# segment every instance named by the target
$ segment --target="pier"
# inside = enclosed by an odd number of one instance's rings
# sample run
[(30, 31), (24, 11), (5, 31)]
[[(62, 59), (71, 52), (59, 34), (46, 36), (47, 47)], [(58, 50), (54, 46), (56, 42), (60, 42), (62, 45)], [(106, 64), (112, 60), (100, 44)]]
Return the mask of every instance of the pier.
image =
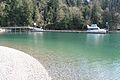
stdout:
[(36, 29), (35, 27), (27, 26), (16, 27), (18, 26), (15, 27), (1, 27), (1, 29), (5, 29), (6, 31), (15, 32), (30, 32), (28, 31), (35, 32), (84, 32), (86, 31), (73, 30), (42, 30), (39, 28), (37, 28), (39, 30), (33, 30)]
[(17, 32), (21, 32), (32, 31), (30, 30), (34, 29), (34, 27), (26, 26), (23, 26), (19, 27), (0, 27), (1, 29), (5, 29), (7, 31)]

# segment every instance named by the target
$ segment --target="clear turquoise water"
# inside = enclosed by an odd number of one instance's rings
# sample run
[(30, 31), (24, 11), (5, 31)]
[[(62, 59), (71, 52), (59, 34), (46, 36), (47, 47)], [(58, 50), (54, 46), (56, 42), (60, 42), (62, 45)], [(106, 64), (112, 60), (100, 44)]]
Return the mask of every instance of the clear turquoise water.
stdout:
[(47, 32), (41, 33), (43, 32), (39, 32), (37, 33), (6, 33), (0, 34), (0, 46), (5, 46), (14, 48), (25, 52), (39, 60), (45, 67), (48, 70), (49, 74), (53, 79), (54, 80), (119, 80), (120, 78), (120, 33), (100, 34), (95, 34), (75, 33), (57, 33)]

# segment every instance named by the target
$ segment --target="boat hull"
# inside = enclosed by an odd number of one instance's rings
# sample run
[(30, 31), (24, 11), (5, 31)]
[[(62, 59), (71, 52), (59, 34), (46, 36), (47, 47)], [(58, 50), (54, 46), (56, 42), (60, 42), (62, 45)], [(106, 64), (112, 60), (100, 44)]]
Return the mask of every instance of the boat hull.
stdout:
[(104, 34), (108, 32), (105, 30), (100, 31), (98, 30), (88, 30), (85, 32), (90, 33), (100, 34)]

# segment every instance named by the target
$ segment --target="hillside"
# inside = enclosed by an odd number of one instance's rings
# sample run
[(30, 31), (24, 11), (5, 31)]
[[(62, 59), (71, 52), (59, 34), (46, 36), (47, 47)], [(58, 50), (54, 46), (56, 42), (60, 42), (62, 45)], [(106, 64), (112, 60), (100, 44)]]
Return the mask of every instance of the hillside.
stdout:
[(102, 27), (102, 28), (106, 28), (106, 22), (108, 22), (110, 26), (110, 29), (117, 29), (117, 25), (118, 27), (120, 24), (120, 0), (1, 0), (0, 3), (0, 26), (26, 26), (30, 25), (33, 26), (33, 23), (37, 23), (38, 26), (42, 26), (46, 29), (68, 29), (81, 30), (85, 29), (87, 24), (90, 24), (95, 23)]

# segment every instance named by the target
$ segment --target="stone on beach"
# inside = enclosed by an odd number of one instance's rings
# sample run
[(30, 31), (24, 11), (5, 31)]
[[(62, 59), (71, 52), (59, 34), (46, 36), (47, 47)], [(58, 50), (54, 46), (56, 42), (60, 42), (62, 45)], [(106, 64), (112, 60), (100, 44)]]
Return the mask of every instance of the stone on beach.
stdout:
[(6, 47), (0, 46), (0, 80), (51, 80), (51, 79), (48, 74), (47, 72), (40, 62), (35, 59), (27, 54), (23, 53), (25, 52), (18, 51), (18, 50)]

